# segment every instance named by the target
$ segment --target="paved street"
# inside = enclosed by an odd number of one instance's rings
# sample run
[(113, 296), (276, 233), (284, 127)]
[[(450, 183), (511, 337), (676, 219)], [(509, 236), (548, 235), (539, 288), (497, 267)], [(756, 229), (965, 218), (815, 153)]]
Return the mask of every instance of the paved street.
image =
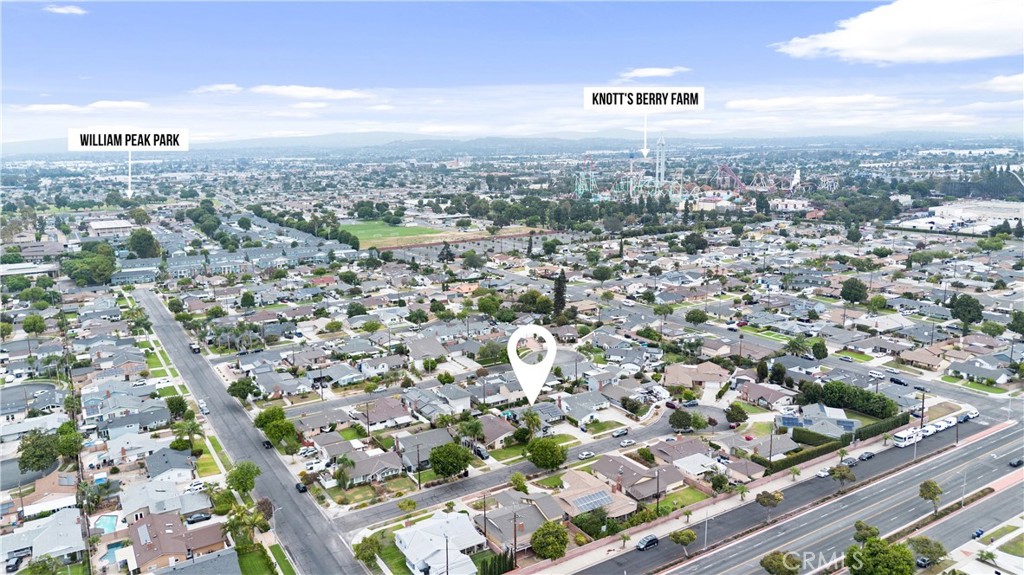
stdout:
[[(917, 497), (918, 486), (925, 478), (938, 481), (946, 493), (942, 500), (947, 503), (958, 499), (963, 479), (960, 470), (967, 470), (969, 485), (979, 487), (1013, 471), (1007, 464), (1012, 455), (1017, 455), (1024, 435), (1024, 428), (1018, 424), (963, 448), (945, 454), (839, 499), (754, 534), (757, 545), (750, 545), (751, 540), (742, 540), (687, 563), (671, 572), (675, 575), (716, 573), (748, 574), (758, 572), (757, 562), (766, 552), (777, 548), (800, 552), (806, 550), (825, 553), (842, 552), (852, 541), (852, 523), (862, 518), (886, 532), (929, 512), (931, 505)], [(683, 549), (668, 540), (652, 550), (644, 552), (631, 550), (580, 572), (597, 575), (617, 575), (626, 569), (630, 574), (656, 572), (665, 564), (683, 557)], [(747, 504), (714, 517), (708, 522), (707, 539), (710, 544), (764, 523), (766, 511), (754, 502), (752, 493), (747, 499)], [(784, 490), (785, 499), (771, 514), (778, 516), (835, 492), (838, 484), (830, 479), (816, 478), (797, 483)], [(893, 449), (881, 452), (873, 459), (859, 464), (853, 470), (859, 480), (870, 478), (913, 459), (914, 448)], [(920, 456), (952, 443), (955, 436), (948, 431), (924, 439), (917, 447)], [(702, 548), (705, 536), (703, 518), (698, 514), (693, 517), (691, 527), (698, 535), (693, 550)], [(982, 431), (986, 427), (973, 422), (962, 425), (961, 438)]]
[(263, 472), (256, 482), (255, 497), (268, 497), (281, 509), (275, 515), (275, 525), (278, 536), (294, 560), (297, 571), (304, 575), (351, 574), (366, 573), (365, 569), (336, 535), (330, 523), (320, 511), (309, 495), (299, 493), (293, 488), (297, 480), (287, 469), (275, 450), (264, 450), (261, 445), (263, 437), (256, 429), (240, 404), (226, 393), (226, 388), (209, 363), (200, 355), (192, 354), (188, 347), (190, 339), (154, 294), (150, 290), (136, 289), (133, 294), (149, 315), (154, 329), (184, 380), (191, 387), (194, 397), (205, 399), (211, 411), (209, 419), (222, 443), (234, 461), (247, 460), (255, 462)]

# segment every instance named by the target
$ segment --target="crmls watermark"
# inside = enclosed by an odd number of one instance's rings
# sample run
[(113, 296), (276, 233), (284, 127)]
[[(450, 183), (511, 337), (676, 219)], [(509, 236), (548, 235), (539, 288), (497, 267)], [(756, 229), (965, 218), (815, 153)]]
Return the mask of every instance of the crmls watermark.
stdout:
[[(831, 568), (835, 569), (844, 566), (846, 559), (845, 553), (839, 552), (833, 552), (830, 554), (819, 552), (805, 551), (800, 553), (792, 552), (783, 557), (784, 565), (788, 568), (794, 568), (803, 571), (817, 571), (822, 569)], [(854, 553), (852, 557), (853, 564), (849, 566), (860, 567), (862, 563), (859, 553)]]

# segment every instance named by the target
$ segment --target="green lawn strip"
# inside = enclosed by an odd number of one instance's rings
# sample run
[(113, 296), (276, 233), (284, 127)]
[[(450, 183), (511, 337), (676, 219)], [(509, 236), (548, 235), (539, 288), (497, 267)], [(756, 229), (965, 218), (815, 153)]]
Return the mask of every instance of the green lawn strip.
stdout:
[(962, 386), (972, 389), (989, 393), (1000, 394), (1006, 393), (1008, 390), (1001, 388), (982, 384), (973, 382), (965, 382)]
[(205, 477), (218, 474), (220, 470), (217, 465), (213, 455), (208, 453), (203, 453), (197, 462), (197, 469), (199, 477)]
[(759, 406), (751, 405), (753, 404), (742, 403), (741, 405), (743, 409), (747, 414), (751, 414), (770, 413), (770, 411)]
[(238, 554), (239, 566), (243, 575), (276, 575), (272, 566), (258, 549)]
[(920, 376), (923, 372), (920, 370), (901, 364), (894, 360), (883, 364), (887, 367), (893, 368), (911, 374)]
[(170, 371), (170, 375), (173, 377), (177, 377), (179, 376), (179, 372), (174, 368), (173, 367), (168, 371)]
[(986, 536), (994, 540), (998, 540), (1002, 537), (1018, 529), (1018, 527), (1014, 525), (1005, 525), (993, 531), (986, 534)]
[(169, 366), (173, 364), (172, 363), (166, 351), (160, 348), (159, 353), (159, 354), (165, 365)]
[(472, 560), (477, 569), (478, 574), (480, 572), (482, 563), (487, 560), (496, 556), (496, 554), (488, 549), (471, 555)]
[(839, 352), (834, 355), (843, 356), (847, 356), (855, 360), (863, 362), (869, 361), (873, 358), (871, 356), (850, 350), (844, 350)]
[(339, 487), (331, 488), (327, 490), (328, 494), (337, 501), (337, 498), (342, 495), (348, 496), (349, 504), (357, 504), (362, 502), (371, 500), (374, 496), (374, 490), (368, 485), (361, 485), (344, 490)]
[(186, 385), (181, 385), (180, 384), (179, 389), (182, 395), (187, 395), (190, 393), (189, 392)]
[(275, 544), (270, 547), (270, 551), (278, 565), (283, 575), (296, 575), (296, 572), (279, 544)]
[(148, 349), (152, 348), (152, 346), (150, 342), (146, 341), (137, 341), (135, 345), (139, 348), (142, 349)]
[(536, 480), (535, 483), (544, 487), (551, 489), (561, 489), (563, 484), (562, 483), (561, 478), (563, 474), (559, 473), (551, 476), (540, 480)]
[(686, 487), (682, 489), (668, 494), (661, 499), (659, 507), (659, 513), (662, 514), (687, 506), (705, 499), (709, 496), (691, 487)]
[(433, 469), (426, 469), (420, 472), (411, 474), (413, 478), (418, 478), (418, 480), (425, 484), (431, 481), (438, 479), (438, 475), (436, 473)]
[(167, 371), (162, 368), (150, 370), (150, 377), (154, 378), (165, 377), (167, 376)]
[(215, 436), (209, 436), (207, 439), (213, 447), (222, 466), (227, 471), (232, 470), (233, 465), (220, 444), (219, 439)]
[(175, 386), (166, 386), (158, 389), (158, 393), (160, 397), (178, 396), (180, 394), (178, 390)]
[(616, 421), (598, 421), (587, 424), (587, 429), (590, 434), (595, 435), (617, 428), (625, 426), (621, 423)]
[(151, 353), (146, 355), (146, 363), (148, 368), (153, 369), (162, 367), (159, 357), (155, 353)]
[(943, 375), (940, 379), (945, 382), (953, 384), (960, 384), (963, 380), (959, 378), (952, 376), (947, 375)]
[(861, 421), (863, 425), (868, 425), (875, 422), (879, 421), (878, 419), (859, 412), (847, 409), (845, 412), (848, 418), (856, 420)]
[(1024, 557), (1024, 533), (1022, 533), (1013, 538), (1012, 540), (1002, 545), (998, 548), (999, 550), (1012, 555), (1020, 557)]
[(390, 531), (385, 531), (382, 536), (382, 547), (379, 556), (388, 567), (393, 575), (412, 575), (411, 571), (407, 568), (405, 557), (397, 547), (394, 541), (394, 534)]

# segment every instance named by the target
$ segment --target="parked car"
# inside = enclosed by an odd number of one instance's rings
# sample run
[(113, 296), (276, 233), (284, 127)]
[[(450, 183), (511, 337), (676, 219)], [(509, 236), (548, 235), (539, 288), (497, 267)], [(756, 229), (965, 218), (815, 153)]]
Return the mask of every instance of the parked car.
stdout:
[(300, 493), (306, 493), (308, 489), (307, 490), (307, 486), (300, 482), (295, 485), (296, 490)]
[(695, 407), (699, 405), (699, 401), (694, 399), (695, 400), (690, 400), (686, 401), (682, 404), (684, 408), (685, 407)]
[(265, 449), (272, 449), (273, 445), (271, 441), (267, 440), (263, 440), (262, 444)]
[(6, 560), (5, 571), (8, 573), (14, 573), (18, 571), (24, 558), (22, 557), (14, 557)]
[(852, 362), (854, 361), (851, 357), (843, 355), (842, 355), (838, 357), (840, 361), (848, 362)]
[(678, 405), (674, 402), (673, 401), (670, 401), (666, 402), (666, 408), (671, 409), (678, 409)]
[(885, 369), (886, 372), (892, 374), (898, 374), (899, 372), (900, 371), (896, 369), (890, 367)]
[(907, 386), (908, 385), (906, 381), (900, 378), (896, 377), (890, 377), (890, 381), (891, 383), (903, 386)]
[(930, 391), (926, 386), (920, 385), (915, 385), (913, 388), (914, 390), (923, 392), (927, 393)]
[(858, 459), (851, 457), (845, 458), (840, 462), (848, 467), (854, 467), (858, 465), (859, 461)]
[(628, 447), (636, 444), (636, 441), (631, 439), (625, 439), (619, 442), (620, 447)]
[(972, 535), (972, 539), (977, 539), (981, 537), (984, 533), (985, 532), (984, 530), (979, 528), (974, 531)]
[(738, 428), (740, 424), (736, 422), (730, 422), (728, 426), (730, 430), (731, 429), (735, 429)]
[(972, 419), (976, 418), (980, 416), (979, 412), (973, 409), (969, 411), (968, 410), (967, 415)]
[(212, 516), (208, 513), (200, 512), (188, 516), (186, 519), (186, 523), (193, 524), (209, 520)]
[(644, 551), (652, 548), (657, 546), (659, 542), (657, 535), (649, 534), (640, 539), (637, 543), (636, 548), (639, 551)]
[(822, 478), (826, 478), (830, 476), (831, 468), (832, 467), (826, 467), (819, 470), (816, 474), (816, 476)]
[(1016, 458), (1009, 461), (1009, 465), (1014, 468), (1024, 466), (1024, 459), (1020, 458)]
[(922, 436), (927, 437), (937, 433), (938, 429), (932, 425), (928, 425), (921, 428), (921, 432)]
[(921, 568), (925, 568), (931, 565), (931, 560), (926, 557), (919, 557), (916, 561), (917, 567)]
[(965, 423), (969, 421), (971, 419), (968, 414), (964, 413), (966, 414), (962, 414), (957, 417), (957, 422), (960, 423)]
[(490, 455), (484, 447), (479, 445), (474, 448), (474, 452), (480, 459), (485, 460), (489, 459)]
[(591, 458), (595, 456), (594, 452), (587, 451), (583, 451), (578, 455), (578, 459), (581, 460), (585, 460)]
[(735, 324), (739, 327), (744, 327), (748, 325), (748, 322), (744, 321), (740, 321)]
[(857, 457), (862, 461), (866, 461), (873, 458), (875, 454), (873, 452), (867, 451), (862, 453)]
[(613, 437), (621, 437), (627, 435), (629, 431), (628, 428), (619, 428), (612, 432), (611, 435)]

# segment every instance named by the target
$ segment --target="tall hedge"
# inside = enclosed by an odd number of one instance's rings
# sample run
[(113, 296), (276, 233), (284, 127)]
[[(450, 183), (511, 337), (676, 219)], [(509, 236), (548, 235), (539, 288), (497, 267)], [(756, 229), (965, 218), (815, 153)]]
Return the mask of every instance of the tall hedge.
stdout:
[(835, 440), (834, 438), (800, 427), (794, 427), (792, 431), (792, 439), (799, 443), (814, 446), (818, 446)]
[(831, 452), (836, 451), (842, 447), (841, 441), (833, 441), (822, 445), (805, 449), (781, 459), (769, 462), (768, 472), (773, 473), (816, 458)]
[(866, 425), (857, 429), (855, 435), (858, 440), (863, 440), (886, 432), (908, 424), (910, 419), (910, 412), (904, 412), (895, 416)]

